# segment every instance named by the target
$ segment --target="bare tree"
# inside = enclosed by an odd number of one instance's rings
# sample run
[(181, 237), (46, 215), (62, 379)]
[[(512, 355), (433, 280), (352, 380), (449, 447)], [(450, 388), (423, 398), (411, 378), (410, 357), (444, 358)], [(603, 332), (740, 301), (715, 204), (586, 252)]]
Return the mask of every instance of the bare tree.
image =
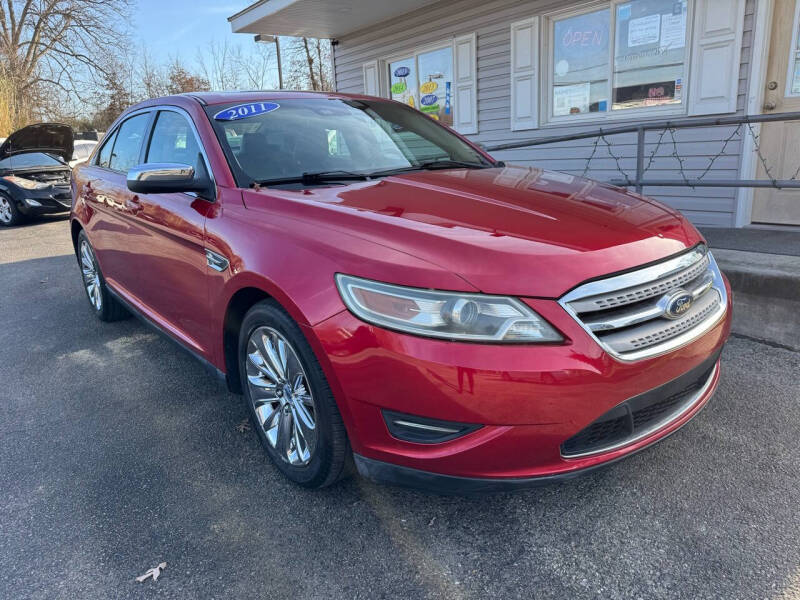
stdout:
[(0, 74), (8, 91), (12, 127), (19, 127), (35, 116), (42, 99), (42, 91), (45, 87), (57, 90), (70, 99), (84, 99), (85, 92), (108, 76), (108, 57), (124, 46), (126, 38), (124, 31), (130, 0), (0, 0)]
[(233, 90), (242, 89), (244, 80), (243, 74), (239, 68), (243, 60), (241, 48), (237, 46), (231, 46), (226, 39), (222, 43), (212, 40), (207, 46), (205, 51), (198, 50), (197, 61), (201, 75), (209, 84), (212, 90)]
[(248, 51), (239, 53), (236, 67), (241, 73), (244, 85), (249, 89), (259, 90), (279, 87), (275, 84), (277, 80), (274, 68), (278, 65), (274, 54), (273, 45), (255, 44)]
[(188, 92), (209, 91), (210, 87), (209, 81), (203, 77), (192, 73), (189, 70), (178, 58), (174, 58), (167, 71), (167, 94), (179, 94)]
[(286, 45), (286, 58), (288, 58), (287, 79), (286, 77), (287, 87), (295, 89), (332, 90), (333, 75), (330, 57), (331, 53), (329, 40), (324, 40), (312, 38), (296, 38)]

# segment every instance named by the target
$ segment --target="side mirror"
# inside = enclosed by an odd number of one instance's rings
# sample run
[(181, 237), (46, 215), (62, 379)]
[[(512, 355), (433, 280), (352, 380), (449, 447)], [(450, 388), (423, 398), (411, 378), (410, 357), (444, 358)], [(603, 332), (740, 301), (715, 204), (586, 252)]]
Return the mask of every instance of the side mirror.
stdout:
[(194, 192), (204, 192), (208, 193), (211, 188), (211, 181), (206, 177), (196, 177), (194, 167), (185, 164), (165, 163), (152, 163), (139, 165), (130, 169), (127, 174), (127, 188), (133, 192), (142, 194), (159, 193)]

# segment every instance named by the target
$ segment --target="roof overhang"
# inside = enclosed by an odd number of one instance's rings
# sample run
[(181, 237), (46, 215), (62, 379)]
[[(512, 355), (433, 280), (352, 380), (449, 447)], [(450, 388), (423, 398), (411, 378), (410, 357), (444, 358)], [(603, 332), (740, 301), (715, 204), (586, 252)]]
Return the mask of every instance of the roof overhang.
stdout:
[(394, 0), (387, 2), (372, 0), (261, 0), (228, 18), (234, 33), (248, 33), (336, 39), (352, 32), (357, 31), (423, 7), (430, 4), (430, 0)]

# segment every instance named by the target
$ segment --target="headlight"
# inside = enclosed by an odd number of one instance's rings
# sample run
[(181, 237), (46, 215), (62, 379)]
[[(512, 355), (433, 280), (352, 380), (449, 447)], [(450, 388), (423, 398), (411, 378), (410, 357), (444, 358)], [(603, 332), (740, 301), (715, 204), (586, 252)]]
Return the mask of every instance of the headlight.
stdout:
[(31, 190), (42, 189), (50, 187), (50, 184), (38, 182), (33, 180), (12, 175), (3, 177), (6, 180), (22, 188)]
[(559, 342), (564, 339), (549, 323), (519, 300), (507, 297), (435, 291), (381, 283), (341, 274), (336, 274), (337, 286), (344, 302), (353, 314), (365, 321), (388, 328), (423, 336), (460, 340), (513, 343)]

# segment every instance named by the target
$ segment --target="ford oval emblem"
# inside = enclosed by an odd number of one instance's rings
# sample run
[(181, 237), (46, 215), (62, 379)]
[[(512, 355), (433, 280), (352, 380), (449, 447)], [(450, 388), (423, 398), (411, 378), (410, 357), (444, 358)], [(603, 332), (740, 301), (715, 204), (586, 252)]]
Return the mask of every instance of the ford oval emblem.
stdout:
[(403, 66), (397, 68), (394, 72), (394, 76), (401, 78), (406, 77), (410, 74), (410, 70), (409, 67)]
[(659, 304), (663, 307), (664, 312), (664, 316), (670, 319), (678, 319), (684, 316), (690, 309), (695, 298), (688, 292), (682, 289), (678, 289), (663, 297)]

